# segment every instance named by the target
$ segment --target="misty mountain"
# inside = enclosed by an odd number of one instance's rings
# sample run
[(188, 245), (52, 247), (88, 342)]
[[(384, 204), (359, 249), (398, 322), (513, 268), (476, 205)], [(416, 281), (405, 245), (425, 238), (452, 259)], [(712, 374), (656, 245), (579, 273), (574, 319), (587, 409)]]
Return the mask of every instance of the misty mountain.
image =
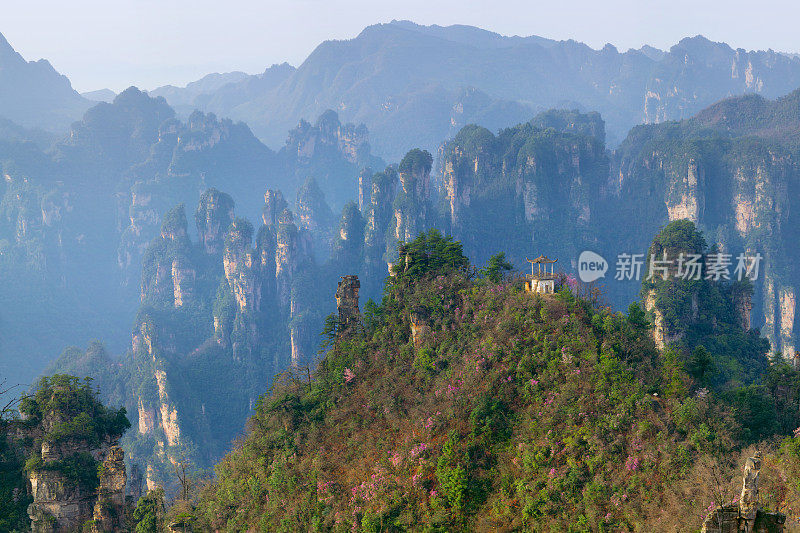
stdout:
[(73, 89), (67, 77), (58, 73), (47, 60), (42, 59), (29, 62), (13, 49), (6, 39), (0, 33), (0, 117), (5, 117), (27, 128), (39, 128), (53, 132), (63, 132), (90, 107), (91, 103), (85, 99)]
[(98, 90), (81, 93), (83, 97), (94, 102), (105, 102), (112, 103), (117, 94), (113, 91), (106, 88)]
[[(494, 131), (524, 121), (537, 112), (554, 107), (600, 111), (606, 121), (610, 145), (618, 144), (632, 125), (686, 118), (723, 97), (753, 92), (775, 99), (800, 86), (800, 59), (771, 51), (746, 52), (699, 36), (682, 40), (666, 52), (649, 46), (621, 53), (611, 44), (598, 51), (576, 41), (555, 41), (538, 37), (507, 37), (469, 26), (421, 26), (404, 20), (368, 27), (352, 40), (322, 42), (296, 70), (289, 66), (271, 67), (263, 75), (247, 77), (213, 92), (194, 97), (193, 106), (247, 122), (257, 136), (271, 146), (281, 146), (283, 132), (302, 119), (317, 116), (327, 108), (336, 110), (345, 121), (362, 122), (370, 129), (374, 152), (389, 159), (398, 159), (409, 149), (419, 145), (433, 151), (443, 139), (453, 137), (463, 125), (476, 122)], [(188, 91), (164, 95), (170, 102), (185, 103)]]
[(183, 87), (178, 87), (171, 85), (163, 86), (148, 92), (151, 96), (156, 97), (160, 96), (166, 98), (174, 108), (180, 112), (187, 108), (189, 113), (194, 109), (195, 101), (198, 96), (215, 93), (226, 85), (238, 82), (248, 77), (247, 73), (236, 71), (227, 73), (213, 73), (205, 76), (199, 80), (190, 83)]
[(234, 196), (238, 213), (255, 220), (261, 217), (266, 189), (282, 190), (292, 204), (303, 199), (298, 192), (307, 180), (316, 179), (318, 196), (337, 210), (357, 193), (360, 168), (383, 165), (383, 161), (370, 155), (367, 129), (362, 125), (342, 124), (333, 110), (325, 113), (314, 124), (303, 122), (289, 132), (285, 149), (275, 152), (260, 142), (245, 124), (198, 111), (181, 121), (163, 98), (154, 98), (132, 87), (119, 94), (111, 103), (98, 103), (73, 124), (68, 134), (54, 143), (49, 135), (0, 119), (0, 254), (0, 354), (0, 371), (10, 379), (29, 381), (68, 344), (82, 344), (98, 336), (115, 352), (121, 351), (130, 338), (130, 324), (138, 304), (142, 256), (151, 240), (159, 234), (162, 216), (177, 204), (196, 205), (203, 192), (214, 186)]
[(25, 128), (10, 120), (0, 117), (0, 142), (22, 143), (29, 141), (33, 143), (39, 148), (44, 149), (50, 146), (58, 137), (54, 134), (37, 128), (31, 129)]

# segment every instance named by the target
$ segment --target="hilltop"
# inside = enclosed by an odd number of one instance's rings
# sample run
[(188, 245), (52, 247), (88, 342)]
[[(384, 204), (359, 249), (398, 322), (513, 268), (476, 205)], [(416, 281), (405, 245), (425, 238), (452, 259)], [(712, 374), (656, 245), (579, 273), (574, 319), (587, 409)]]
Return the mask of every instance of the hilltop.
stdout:
[[(476, 271), (462, 254), (460, 244), (431, 231), (400, 247), (400, 259), (387, 283), (381, 305), (367, 302), (359, 326), (330, 317), (325, 333), (329, 348), (314, 377), (284, 374), (259, 402), (245, 437), (216, 468), (217, 480), (205, 490), (195, 511), (196, 523), (218, 530), (449, 531), (590, 531), (696, 531), (716, 502), (732, 500), (740, 485), (737, 472), (741, 455), (752, 452), (751, 444), (770, 451), (761, 483), (762, 509), (791, 505), (799, 498), (795, 488), (780, 477), (798, 469), (798, 442), (788, 438), (779, 449), (775, 444), (799, 422), (784, 399), (798, 397), (798, 374), (782, 364), (765, 371), (765, 345), (744, 343), (734, 378), (726, 373), (736, 366), (712, 353), (711, 374), (698, 371), (698, 341), (663, 352), (656, 348), (651, 331), (653, 314), (634, 304), (625, 315), (597, 304), (598, 294), (563, 277), (557, 295), (539, 295), (522, 291), (518, 282), (502, 279), (503, 262), (496, 257), (484, 270)], [(727, 313), (733, 302), (723, 295), (714, 303), (719, 320), (702, 342), (742, 333)], [(679, 234), (693, 238), (694, 227), (670, 227), (656, 242), (669, 240)], [(722, 290), (708, 281), (699, 290)], [(705, 380), (719, 371), (725, 380)]]

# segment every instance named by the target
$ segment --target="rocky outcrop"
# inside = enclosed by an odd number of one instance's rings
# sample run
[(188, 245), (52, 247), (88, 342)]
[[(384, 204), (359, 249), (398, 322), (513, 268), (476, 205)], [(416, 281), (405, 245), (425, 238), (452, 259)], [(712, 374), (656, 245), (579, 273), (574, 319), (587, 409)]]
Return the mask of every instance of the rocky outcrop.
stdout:
[[(91, 531), (103, 532), (122, 531), (125, 514), (125, 498), (126, 474), (123, 449), (118, 445), (121, 435), (129, 425), (124, 410), (115, 411), (106, 408), (96, 399), (96, 394), (82, 387), (77, 377), (58, 375), (49, 378), (42, 378), (35, 394), (29, 397), (29, 404), (21, 406), (22, 421), (12, 426), (13, 430), (2, 437), (10, 436), (9, 443), (27, 458), (25, 471), (32, 500), (27, 510), (31, 523), (31, 531), (35, 533), (63, 533), (80, 530), (87, 523), (91, 524)], [(84, 419), (92, 422), (76, 427), (72, 422)]]
[[(645, 296), (643, 303), (646, 311), (653, 316), (653, 337), (657, 348), (662, 351), (670, 344), (682, 340), (685, 336), (685, 331), (681, 330), (674, 330), (668, 326), (663, 313), (656, 304), (656, 295), (654, 290), (650, 290)], [(692, 294), (693, 309), (697, 309), (697, 294)]]
[(748, 331), (751, 329), (751, 316), (753, 307), (752, 300), (752, 293), (749, 291), (739, 291), (733, 294), (734, 302), (734, 306), (739, 325), (743, 330)]
[(236, 307), (233, 328), (231, 335), (234, 360), (242, 360), (246, 355), (251, 353), (256, 344), (258, 333), (254, 318), (261, 308), (262, 286), (262, 274), (261, 265), (256, 251), (251, 248), (251, 243), (253, 231), (252, 225), (245, 219), (237, 218), (232, 225), (226, 237), (223, 263), (225, 275), (229, 288), (233, 295)]
[(212, 255), (222, 253), (225, 234), (234, 219), (234, 202), (230, 196), (215, 189), (209, 189), (202, 196), (195, 214), (195, 220), (200, 241), (206, 254)]
[[(472, 185), (471, 180), (466, 178), (462, 170), (478, 169), (478, 157), (474, 158), (471, 165), (464, 158), (463, 149), (453, 145), (443, 163), (442, 193), (448, 204), (451, 226), (457, 226), (461, 220), (461, 212), (470, 206)], [(440, 152), (440, 161), (444, 154)]]
[(386, 273), (386, 262), (393, 253), (393, 247), (387, 243), (386, 234), (394, 217), (393, 206), (398, 186), (397, 172), (390, 167), (381, 172), (374, 174), (369, 181), (369, 199), (366, 207), (363, 211), (365, 222), (364, 237), (365, 261), (371, 272), (379, 273)]
[(271, 228), (277, 226), (280, 217), (284, 210), (289, 207), (280, 190), (269, 189), (264, 195), (264, 206), (262, 212), (262, 220), (264, 225)]
[(319, 187), (315, 179), (309, 178), (299, 190), (297, 194), (296, 211), (299, 228), (309, 235), (314, 247), (314, 255), (322, 261), (329, 257), (333, 240), (334, 220), (333, 214), (325, 199), (325, 195)]
[(165, 261), (155, 261), (150, 264), (154, 267), (148, 271), (148, 277), (142, 277), (140, 299), (143, 301), (148, 299), (165, 300), (174, 298), (174, 285), (171, 278), (172, 268), (172, 264)]
[(182, 204), (167, 212), (162, 223), (160, 235), (148, 246), (142, 261), (141, 291), (140, 300), (144, 302), (181, 307), (192, 299), (196, 274), (191, 263), (192, 248), (188, 237), (187, 224), (184, 206)]
[(371, 195), (372, 177), (374, 173), (370, 167), (365, 167), (359, 172), (358, 185), (358, 207), (360, 211), (364, 212), (366, 208), (370, 203)]
[(300, 227), (312, 232), (316, 232), (330, 228), (332, 221), (332, 214), (330, 208), (325, 201), (324, 195), (317, 183), (313, 178), (309, 178), (298, 191), (297, 196), (297, 214)]
[(310, 242), (310, 235), (300, 231), (294, 221), (294, 214), (286, 208), (279, 218), (277, 230), (275, 261), (275, 272), (278, 300), (282, 306), (289, 306), (292, 281), (293, 277), (302, 261), (309, 256)]
[(704, 170), (698, 167), (697, 161), (693, 159), (688, 162), (686, 174), (679, 179), (670, 180), (671, 187), (668, 193), (667, 206), (669, 221), (687, 219), (697, 224), (703, 215), (704, 201), (702, 194), (705, 189), (704, 178)]
[(357, 324), (360, 318), (359, 301), (359, 296), (360, 282), (357, 275), (348, 275), (342, 277), (337, 288), (336, 297), (340, 331), (345, 331)]
[(412, 341), (416, 348), (420, 348), (426, 335), (430, 332), (430, 328), (427, 311), (423, 308), (416, 308), (410, 315), (410, 326)]
[(143, 435), (153, 433), (156, 427), (156, 413), (154, 408), (145, 406), (141, 398), (138, 398), (138, 432)]
[(701, 533), (780, 533), (784, 531), (786, 516), (782, 512), (771, 513), (759, 508), (758, 484), (761, 465), (761, 452), (756, 452), (755, 456), (747, 459), (744, 466), (742, 489), (738, 503), (733, 503), (714, 509), (705, 520), (702, 526)]
[(172, 267), (171, 272), (173, 284), (174, 307), (178, 308), (187, 303), (192, 301), (194, 293), (194, 286), (196, 278), (196, 271), (184, 257), (178, 257), (172, 261)]
[(432, 224), (431, 187), (430, 173), (432, 166), (432, 157), (430, 153), (417, 149), (413, 149), (403, 159), (398, 168), (399, 179), (401, 187), (394, 202), (394, 217), (395, 221), (394, 236), (397, 241), (409, 241), (425, 230)]
[(125, 275), (125, 282), (129, 283), (136, 279), (138, 264), (147, 246), (149, 236), (156, 232), (160, 218), (153, 201), (153, 191), (143, 184), (138, 184), (131, 188), (130, 195), (124, 194), (118, 196), (118, 211), (125, 212), (127, 206), (128, 224), (122, 233), (117, 251), (117, 261), (118, 265)]
[(167, 374), (162, 370), (158, 369), (154, 372), (156, 381), (159, 403), (160, 426), (165, 437), (167, 446), (178, 446), (181, 442), (181, 432), (179, 422), (178, 412), (171, 402), (167, 384)]
[(225, 276), (235, 297), (238, 312), (244, 313), (260, 310), (261, 291), (260, 280), (258, 268), (259, 263), (255, 259), (251, 244), (253, 233), (252, 225), (244, 219), (236, 219), (230, 228), (226, 237), (223, 258)]
[(80, 525), (92, 516), (92, 506), (93, 496), (90, 490), (86, 490), (79, 486), (70, 486), (61, 474), (51, 471), (33, 471), (28, 475), (32, 494), (34, 501), (28, 508), (28, 513), (31, 520), (31, 531), (35, 533), (51, 533), (67, 531)]
[(93, 533), (119, 532), (126, 526), (124, 518), (125, 500), (126, 474), (123, 449), (119, 446), (112, 446), (107, 452), (102, 460), (102, 464), (99, 470), (99, 484), (97, 492), (97, 498), (94, 504), (91, 531)]
[(304, 332), (301, 324), (293, 324), (290, 328), (291, 363), (292, 368), (296, 369), (301, 367), (302, 363), (306, 358), (302, 346), (301, 337), (303, 336)]

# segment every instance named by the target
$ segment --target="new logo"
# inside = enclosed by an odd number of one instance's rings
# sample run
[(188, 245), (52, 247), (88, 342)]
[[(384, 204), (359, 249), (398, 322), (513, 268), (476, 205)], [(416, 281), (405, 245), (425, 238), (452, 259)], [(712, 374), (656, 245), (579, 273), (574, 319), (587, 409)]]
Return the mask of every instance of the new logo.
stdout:
[(596, 253), (588, 250), (582, 252), (579, 257), (578, 264), (578, 273), (580, 280), (586, 283), (592, 282), (604, 276), (608, 269), (608, 263), (603, 257)]

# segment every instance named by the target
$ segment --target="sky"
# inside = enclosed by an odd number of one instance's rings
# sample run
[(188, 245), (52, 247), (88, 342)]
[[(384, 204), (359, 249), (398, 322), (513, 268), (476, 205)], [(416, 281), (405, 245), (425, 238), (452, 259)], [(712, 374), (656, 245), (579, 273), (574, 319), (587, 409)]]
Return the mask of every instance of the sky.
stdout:
[(622, 51), (648, 44), (665, 50), (685, 36), (702, 35), (738, 48), (800, 52), (800, 34), (797, 30), (800, 2), (787, 0), (667, 0), (564, 0), (543, 2), (538, 0), (403, 0), (288, 0), (284, 1), (232, 0), (148, 0), (130, 1), (108, 0), (0, 0), (0, 32), (26, 60), (48, 59), (59, 72), (68, 76), (78, 92), (107, 88), (119, 91), (131, 85), (148, 90), (167, 84), (182, 86), (211, 72), (243, 71), (256, 74), (272, 64), (287, 61), (297, 67), (322, 40), (354, 38), (367, 25), (403, 19), (423, 24), (468, 24), (506, 35), (536, 35), (556, 39), (576, 39), (598, 49), (610, 42)]

